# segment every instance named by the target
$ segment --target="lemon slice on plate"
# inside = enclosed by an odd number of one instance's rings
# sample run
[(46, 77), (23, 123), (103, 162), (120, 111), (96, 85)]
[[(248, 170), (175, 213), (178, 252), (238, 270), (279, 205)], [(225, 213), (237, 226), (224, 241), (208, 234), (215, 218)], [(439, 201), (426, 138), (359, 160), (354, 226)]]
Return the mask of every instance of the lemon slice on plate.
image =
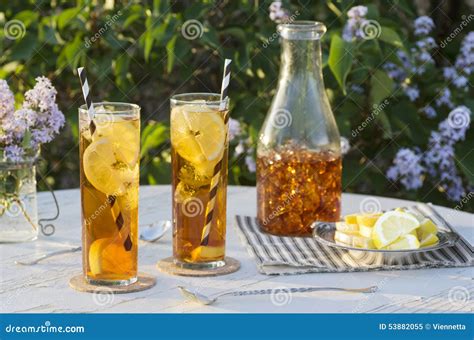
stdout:
[(336, 230), (337, 230), (341, 232), (358, 232), (359, 230), (359, 226), (356, 224), (350, 224), (343, 222), (336, 222)]
[(420, 243), (417, 237), (411, 234), (405, 234), (392, 243), (383, 248), (383, 249), (392, 250), (405, 250), (416, 249), (420, 248)]
[(134, 168), (130, 168), (127, 158), (117, 144), (107, 138), (101, 138), (95, 142), (91, 143), (84, 152), (83, 159), (83, 167), (87, 180), (98, 190), (106, 194), (119, 196), (125, 193), (132, 183), (138, 181), (138, 166), (136, 163)]
[(430, 233), (427, 234), (426, 233), (422, 239), (421, 239), (420, 243), (420, 247), (427, 247), (435, 245), (439, 242), (439, 239), (436, 234)]
[(373, 227), (380, 216), (382, 216), (382, 213), (374, 213), (372, 214), (364, 214), (358, 215), (356, 216), (357, 224), (366, 226), (367, 227)]
[(171, 116), (171, 139), (172, 145), (178, 154), (185, 159), (193, 164), (202, 164), (206, 162), (218, 161), (224, 149), (226, 134), (224, 121), (217, 112), (204, 106), (194, 105), (186, 105), (179, 108), (173, 108)]
[(394, 211), (389, 211), (380, 216), (374, 226), (372, 236), (375, 246), (379, 249), (387, 246), (395, 241), (401, 236), (409, 233), (419, 227), (419, 221), (412, 215), (404, 212)]
[(368, 226), (361, 224), (359, 226), (359, 233), (363, 236), (369, 238), (373, 237), (372, 236), (373, 231), (373, 227)]

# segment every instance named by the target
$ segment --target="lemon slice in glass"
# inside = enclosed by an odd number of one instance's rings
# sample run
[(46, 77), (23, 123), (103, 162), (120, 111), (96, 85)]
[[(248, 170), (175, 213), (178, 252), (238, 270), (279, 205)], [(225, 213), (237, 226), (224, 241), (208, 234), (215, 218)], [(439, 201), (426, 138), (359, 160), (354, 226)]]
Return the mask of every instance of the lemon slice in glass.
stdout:
[(108, 195), (114, 195), (119, 196), (125, 193), (127, 189), (133, 182), (138, 181), (138, 167), (137, 163), (133, 169), (130, 168), (126, 158), (119, 146), (107, 138), (102, 138), (90, 144), (85, 151), (83, 157), (83, 168), (88, 181), (98, 190)]
[(132, 169), (138, 161), (140, 148), (139, 125), (140, 124), (138, 120), (132, 120), (109, 114), (97, 114), (94, 120), (97, 128), (92, 136), (92, 142), (98, 141), (101, 139), (106, 138), (117, 147), (123, 158)]
[(374, 226), (372, 236), (375, 246), (379, 249), (391, 244), (401, 236), (409, 233), (419, 227), (419, 221), (412, 215), (404, 212), (394, 211), (385, 212), (381, 217), (380, 216)]
[(127, 272), (132, 270), (132, 262), (130, 259), (130, 253), (125, 250), (124, 246), (115, 240), (115, 241), (111, 238), (101, 238), (92, 243), (89, 249), (89, 264), (90, 270), (93, 275), (108, 273), (114, 273)]
[(224, 149), (226, 132), (224, 122), (217, 112), (202, 106), (192, 105), (187, 105), (182, 107), (173, 109), (171, 116), (171, 141), (174, 148), (179, 155), (193, 164), (201, 164), (205, 162), (218, 161)]

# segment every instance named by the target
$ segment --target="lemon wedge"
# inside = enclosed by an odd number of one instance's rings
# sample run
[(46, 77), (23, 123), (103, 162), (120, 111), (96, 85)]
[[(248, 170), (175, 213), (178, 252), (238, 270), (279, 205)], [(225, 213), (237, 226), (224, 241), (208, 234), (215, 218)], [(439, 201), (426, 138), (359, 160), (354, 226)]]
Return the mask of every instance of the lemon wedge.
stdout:
[(355, 214), (349, 214), (351, 215), (346, 215), (344, 219), (347, 224), (357, 224), (357, 215)]
[[(419, 221), (412, 215), (404, 212), (396, 211), (389, 211), (380, 216), (374, 226), (372, 236), (375, 246), (379, 249), (387, 246), (395, 241), (401, 236), (409, 233), (419, 227)], [(416, 238), (414, 235), (410, 235), (411, 236)]]
[(431, 219), (427, 218), (425, 218), (420, 224), (420, 226), (419, 231), (423, 234), (436, 234), (438, 231), (438, 229), (436, 225)]
[(361, 224), (359, 226), (359, 231), (360, 235), (365, 236), (363, 237), (371, 238), (372, 236), (373, 231), (373, 227), (368, 226)]
[(359, 228), (360, 227), (356, 224), (350, 224), (343, 222), (336, 222), (336, 230), (343, 232), (358, 232)]
[(191, 257), (193, 262), (208, 261), (216, 260), (222, 257), (224, 253), (224, 247), (202, 246), (200, 246), (196, 248), (191, 252)]
[(357, 224), (366, 226), (367, 227), (373, 227), (380, 216), (382, 216), (382, 213), (374, 213), (372, 214), (364, 214), (358, 215), (356, 216)]
[(434, 245), (438, 243), (439, 241), (439, 239), (436, 234), (430, 233), (427, 234), (426, 233), (422, 239), (421, 239), (420, 243), (420, 247), (426, 247)]
[(180, 156), (194, 165), (201, 165), (206, 162), (218, 161), (224, 149), (226, 134), (224, 121), (216, 111), (202, 105), (185, 105), (178, 108), (174, 108), (171, 113), (171, 142), (173, 147)]
[(393, 250), (417, 249), (420, 248), (420, 243), (417, 237), (411, 234), (407, 234), (403, 235), (394, 242), (390, 244), (382, 249)]
[(119, 240), (115, 241), (111, 238), (102, 238), (94, 241), (89, 248), (89, 264), (90, 270), (93, 275), (122, 273), (132, 271), (133, 262), (130, 257), (131, 253), (126, 251), (123, 245), (118, 242)]

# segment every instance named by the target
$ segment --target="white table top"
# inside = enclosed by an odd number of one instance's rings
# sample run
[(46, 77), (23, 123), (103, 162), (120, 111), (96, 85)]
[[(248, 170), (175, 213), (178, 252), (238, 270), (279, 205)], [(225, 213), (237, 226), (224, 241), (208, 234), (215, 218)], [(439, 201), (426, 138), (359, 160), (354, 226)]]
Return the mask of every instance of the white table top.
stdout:
[[(227, 254), (241, 261), (242, 268), (234, 274), (210, 278), (195, 278), (172, 276), (161, 273), (155, 267), (157, 260), (172, 255), (171, 232), (155, 244), (141, 242), (139, 250), (139, 270), (157, 276), (157, 285), (149, 290), (132, 294), (111, 296), (105, 303), (98, 303), (93, 294), (77, 292), (68, 287), (69, 278), (81, 271), (81, 253), (61, 255), (29, 267), (15, 265), (14, 260), (29, 259), (54, 250), (80, 245), (81, 230), (80, 223), (80, 196), (79, 189), (56, 191), (61, 211), (60, 219), (55, 222), (57, 232), (51, 237), (42, 237), (33, 243), (13, 244), (0, 244), (0, 312), (61, 313), (101, 312), (108, 313), (179, 313), (183, 312), (228, 313), (240, 312), (249, 313), (293, 313), (414, 312), (469, 312), (473, 310), (472, 300), (474, 295), (473, 268), (455, 268), (347, 273), (325, 273), (285, 276), (266, 276), (258, 273), (255, 264), (238, 238), (232, 217), (236, 214), (256, 215), (256, 193), (254, 187), (232, 187), (228, 188), (228, 213)], [(203, 306), (184, 300), (177, 289), (178, 284), (198, 289), (206, 294), (242, 289), (285, 288), (315, 286), (360, 287), (379, 285), (379, 292), (369, 295), (334, 292), (319, 292), (294, 294), (282, 304), (273, 302), (269, 295), (233, 297), (224, 298), (213, 306)], [(140, 224), (171, 218), (171, 186), (143, 186), (140, 193)], [(474, 215), (439, 207), (439, 211), (465, 237), (473, 244), (474, 232)], [(55, 213), (50, 193), (39, 193), (39, 207), (40, 217), (49, 217)], [(343, 194), (343, 213), (358, 211), (359, 203), (366, 195)], [(384, 209), (413, 204), (406, 201), (378, 197)]]

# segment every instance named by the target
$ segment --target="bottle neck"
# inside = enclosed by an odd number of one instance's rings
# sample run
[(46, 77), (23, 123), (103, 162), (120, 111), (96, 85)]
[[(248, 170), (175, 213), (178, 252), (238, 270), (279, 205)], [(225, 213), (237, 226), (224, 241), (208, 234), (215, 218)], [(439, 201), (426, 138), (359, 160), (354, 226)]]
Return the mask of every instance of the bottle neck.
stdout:
[(322, 58), (321, 53), (320, 40), (296, 40), (282, 39), (281, 46), (281, 70), (280, 79), (290, 78), (294, 76), (303, 76), (306, 78), (312, 78), (316, 80), (319, 85), (323, 86), (322, 67)]

